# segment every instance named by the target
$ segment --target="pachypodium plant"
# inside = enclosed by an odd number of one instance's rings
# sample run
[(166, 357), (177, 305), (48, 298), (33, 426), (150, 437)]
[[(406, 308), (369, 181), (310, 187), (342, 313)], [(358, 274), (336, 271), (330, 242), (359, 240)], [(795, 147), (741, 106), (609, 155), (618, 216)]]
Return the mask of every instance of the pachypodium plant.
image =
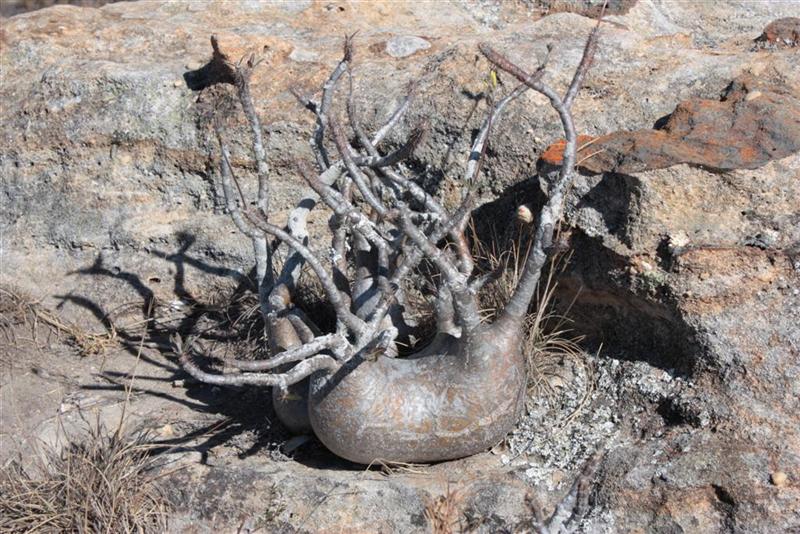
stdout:
[[(296, 94), (303, 105), (317, 116), (312, 140), (316, 165), (297, 161), (297, 166), (309, 189), (285, 222), (271, 218), (269, 173), (261, 124), (251, 97), (250, 77), (257, 63), (251, 56), (236, 63), (228, 59), (212, 36), (213, 56), (208, 68), (217, 83), (233, 84), (250, 130), (258, 182), (256, 202), (247, 202), (235, 175), (223, 126), (216, 120), (215, 129), (220, 149), (220, 176), (228, 212), (238, 229), (253, 241), (260, 300), (272, 356), (262, 360), (226, 360), (238, 373), (207, 372), (195, 363), (196, 345), (175, 339), (182, 367), (197, 380), (216, 385), (273, 387), (276, 411), (283, 422), (295, 431), (312, 431), (333, 453), (355, 462), (430, 462), (469, 456), (495, 445), (512, 429), (525, 408), (526, 361), (521, 349), (524, 321), (563, 214), (564, 199), (574, 173), (577, 137), (570, 110), (593, 59), (597, 43), (599, 23), (588, 37), (581, 62), (563, 96), (543, 81), (545, 64), (530, 73), (484, 43), (479, 49), (492, 65), (519, 80), (519, 86), (502, 98), (490, 102), (489, 111), (467, 155), (461, 204), (451, 212), (426, 191), (404, 163), (425, 136), (424, 125), (415, 130), (405, 144), (388, 153), (380, 148), (383, 140), (402, 119), (413, 100), (413, 89), (380, 129), (368, 133), (358, 121), (351, 84), (343, 110), (334, 109), (334, 96), (345, 75), (352, 80), (353, 38), (346, 38), (343, 57), (323, 86), (319, 102)], [(566, 139), (561, 167), (547, 176), (547, 200), (537, 214), (525, 267), (509, 301), (490, 324), (482, 320), (477, 295), (492, 275), (478, 273), (465, 230), (477, 202), (472, 186), (480, 172), (490, 135), (509, 103), (530, 89), (546, 96), (561, 122)], [(435, 284), (436, 333), (428, 344), (411, 354), (402, 354), (397, 345), (412, 334), (414, 310), (409, 309), (404, 294), (408, 280)], [(335, 327), (323, 332), (296, 304), (299, 276), (306, 265), (316, 277), (336, 318)], [(329, 258), (311, 245), (306, 223), (310, 212), (320, 201), (331, 210)], [(281, 246), (287, 250), (280, 271), (274, 270), (273, 255)], [(412, 276), (422, 263), (436, 275), (426, 278)]]

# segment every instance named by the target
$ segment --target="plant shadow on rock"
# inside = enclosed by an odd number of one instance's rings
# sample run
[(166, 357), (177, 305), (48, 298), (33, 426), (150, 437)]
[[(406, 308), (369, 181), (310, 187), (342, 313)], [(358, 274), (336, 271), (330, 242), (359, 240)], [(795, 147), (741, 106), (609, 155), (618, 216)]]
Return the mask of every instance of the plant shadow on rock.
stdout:
[[(579, 190), (566, 201), (575, 204), (567, 208), (573, 219), (562, 227), (563, 242), (557, 244), (570, 252), (571, 257), (563, 274), (559, 277), (554, 304), (558, 313), (568, 315), (574, 332), (584, 337), (588, 349), (602, 348), (629, 361), (644, 361), (679, 377), (694, 374), (703, 349), (696, 339), (696, 333), (681, 315), (670, 288), (660, 280), (650, 280), (652, 287), (642, 288), (634, 287), (625, 275), (630, 260), (603, 242), (603, 235), (609, 235), (625, 247), (631, 246), (633, 237), (626, 232), (630, 219), (638, 208), (638, 178), (614, 172), (597, 175), (578, 174), (574, 187)], [(528, 179), (508, 189), (502, 196), (480, 208), (475, 217), (477, 234), (482, 239), (487, 239), (493, 227), (501, 227), (520, 204), (528, 204), (535, 213), (546, 200), (538, 184)], [(596, 235), (590, 235), (585, 228), (597, 227)], [(582, 218), (579, 226), (574, 216), (579, 213)]]
[[(167, 377), (137, 376), (132, 388), (132, 393), (147, 395), (183, 405), (198, 413), (214, 417), (209, 422), (173, 438), (153, 440), (152, 454), (193, 451), (201, 453), (203, 464), (209, 460), (209, 451), (220, 446), (232, 446), (239, 450), (239, 457), (244, 458), (264, 452), (276, 453), (292, 435), (279, 421), (273, 408), (271, 388), (221, 388), (195, 382), (180, 367), (172, 350), (171, 339), (174, 334), (184, 336), (195, 335), (200, 343), (209, 348), (212, 359), (222, 363), (225, 355), (234, 354), (238, 357), (264, 358), (263, 323), (253, 291), (252, 272), (247, 275), (210, 264), (189, 253), (197, 239), (191, 234), (178, 234), (179, 248), (174, 254), (152, 249), (151, 254), (175, 265), (173, 292), (180, 299), (171, 303), (162, 302), (139, 274), (105, 266), (99, 257), (92, 265), (71, 274), (94, 277), (109, 277), (126, 282), (140, 297), (141, 327), (132, 332), (114, 323), (111, 314), (97, 300), (74, 294), (57, 296), (62, 300), (86, 309), (117, 339), (124, 350), (147, 365), (160, 368), (170, 373)], [(207, 299), (192, 294), (186, 287), (186, 266), (235, 284), (233, 289)], [(357, 467), (336, 457), (315, 440), (293, 453), (294, 459), (311, 467), (345, 469)], [(130, 385), (129, 373), (105, 370), (97, 375), (108, 385), (88, 384), (81, 389), (99, 391), (125, 391)], [(166, 388), (167, 384), (185, 386), (186, 398), (171, 394)], [(326, 306), (308, 302), (307, 308), (324, 317)], [(178, 320), (167, 313), (176, 303), (180, 303), (181, 312)], [(314, 299), (313, 291), (300, 293), (300, 298)], [(149, 381), (162, 382), (157, 386), (137, 385)]]

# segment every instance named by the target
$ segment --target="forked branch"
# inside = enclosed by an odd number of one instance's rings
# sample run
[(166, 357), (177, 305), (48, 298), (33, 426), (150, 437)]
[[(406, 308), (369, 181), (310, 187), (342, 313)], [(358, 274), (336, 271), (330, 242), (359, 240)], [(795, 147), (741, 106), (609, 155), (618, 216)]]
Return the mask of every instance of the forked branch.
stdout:
[(538, 215), (536, 228), (530, 252), (520, 281), (511, 298), (501, 314), (501, 321), (521, 322), (526, 314), (548, 257), (554, 234), (562, 218), (564, 205), (564, 196), (573, 179), (577, 147), (577, 135), (570, 109), (571, 104), (584, 79), (596, 52), (600, 19), (597, 23), (584, 48), (582, 59), (575, 73), (564, 101), (556, 91), (541, 80), (544, 71), (540, 69), (531, 74), (526, 71), (484, 43), (479, 46), (480, 50), (489, 61), (500, 69), (512, 75), (527, 86), (548, 98), (551, 105), (558, 115), (564, 131), (566, 141), (560, 170), (549, 188), (547, 201)]

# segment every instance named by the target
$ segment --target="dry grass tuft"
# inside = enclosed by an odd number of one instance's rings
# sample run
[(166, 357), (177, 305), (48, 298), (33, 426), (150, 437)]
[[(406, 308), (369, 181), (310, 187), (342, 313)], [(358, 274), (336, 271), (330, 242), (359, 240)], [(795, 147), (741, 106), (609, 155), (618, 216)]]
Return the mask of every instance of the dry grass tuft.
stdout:
[[(27, 342), (39, 347), (39, 327), (44, 326), (59, 336), (64, 336), (70, 344), (74, 346), (80, 355), (85, 356), (103, 354), (111, 347), (117, 345), (117, 335), (114, 329), (98, 333), (89, 332), (67, 321), (63, 320), (55, 313), (49, 310), (31, 296), (20, 290), (13, 288), (0, 286), (0, 328), (4, 341), (10, 345), (16, 345)], [(30, 332), (30, 338), (21, 339), (18, 333), (20, 330)]]
[(147, 453), (147, 434), (122, 435), (118, 432), (107, 433), (98, 422), (89, 428), (81, 439), (73, 441), (59, 451), (49, 446), (43, 451), (39, 463), (33, 469), (25, 469), (15, 461), (0, 470), (0, 532), (110, 532), (129, 533), (166, 532), (168, 506), (153, 477), (154, 460)]
[(379, 459), (375, 459), (368, 465), (364, 471), (364, 473), (368, 473), (375, 467), (379, 468), (379, 470), (383, 475), (390, 476), (397, 474), (414, 474), (423, 475), (427, 474), (426, 468), (425, 464), (402, 462)]
[(238, 291), (230, 289), (221, 289), (213, 293), (213, 298), (201, 304), (196, 304), (192, 312), (185, 312), (187, 316), (193, 314), (192, 320), (180, 326), (167, 325), (159, 330), (157, 334), (164, 338), (168, 338), (176, 332), (196, 336), (209, 356), (223, 360), (228, 358), (255, 359), (266, 357), (266, 342), (264, 324), (257, 295), (249, 291)]
[(431, 499), (425, 505), (424, 516), (430, 525), (432, 534), (452, 534), (464, 531), (463, 516), (460, 510), (462, 497), (461, 493), (456, 489), (454, 489), (448, 484), (446, 488), (444, 494)]
[(570, 320), (567, 316), (558, 314), (553, 311), (553, 297), (558, 284), (553, 279), (558, 270), (558, 258), (552, 262), (546, 277), (540, 284), (536, 310), (526, 318), (526, 336), (523, 342), (523, 351), (527, 358), (528, 368), (528, 396), (529, 402), (538, 397), (553, 399), (557, 396), (556, 388), (571, 379), (561, 374), (566, 362), (571, 361), (578, 367), (583, 369), (591, 384), (592, 369), (588, 362), (586, 353), (581, 345), (584, 336), (574, 335), (569, 327)]
[[(528, 402), (543, 396), (548, 399), (554, 399), (557, 395), (555, 387), (569, 380), (561, 374), (565, 361), (571, 361), (591, 376), (591, 368), (588, 364), (586, 354), (581, 345), (584, 336), (574, 335), (569, 327), (570, 320), (567, 316), (554, 312), (554, 298), (557, 287), (556, 276), (566, 268), (570, 255), (555, 255), (539, 284), (538, 290), (525, 324), (525, 337), (523, 341), (523, 351), (528, 361)], [(485, 286), (479, 295), (480, 303), (485, 320), (491, 320), (499, 313), (508, 301), (516, 288), (530, 249), (530, 233), (526, 226), (508, 227), (502, 234), (496, 227), (491, 227), (488, 238), (480, 239), (472, 226), (473, 255), (480, 269), (485, 272), (495, 272), (495, 278)]]

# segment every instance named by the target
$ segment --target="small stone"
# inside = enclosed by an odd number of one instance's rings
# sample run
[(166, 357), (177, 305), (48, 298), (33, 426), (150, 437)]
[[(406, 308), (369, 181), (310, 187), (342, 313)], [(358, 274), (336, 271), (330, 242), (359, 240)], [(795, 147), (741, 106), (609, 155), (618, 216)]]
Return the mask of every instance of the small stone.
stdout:
[(677, 249), (685, 247), (690, 244), (690, 239), (688, 235), (685, 231), (679, 231), (674, 234), (669, 235), (669, 247), (672, 249)]
[(319, 55), (315, 52), (299, 48), (295, 48), (289, 55), (289, 59), (295, 62), (314, 62), (319, 60)]
[(775, 471), (770, 476), (770, 480), (773, 485), (777, 487), (783, 487), (787, 485), (788, 481), (788, 477), (786, 473), (782, 471)]
[(414, 36), (397, 36), (388, 40), (386, 44), (386, 52), (391, 56), (397, 58), (402, 58), (410, 56), (419, 51), (427, 49), (431, 47), (431, 44), (426, 40), (422, 38)]
[(516, 216), (518, 220), (523, 223), (531, 223), (533, 220), (533, 213), (528, 205), (522, 205), (517, 208)]

